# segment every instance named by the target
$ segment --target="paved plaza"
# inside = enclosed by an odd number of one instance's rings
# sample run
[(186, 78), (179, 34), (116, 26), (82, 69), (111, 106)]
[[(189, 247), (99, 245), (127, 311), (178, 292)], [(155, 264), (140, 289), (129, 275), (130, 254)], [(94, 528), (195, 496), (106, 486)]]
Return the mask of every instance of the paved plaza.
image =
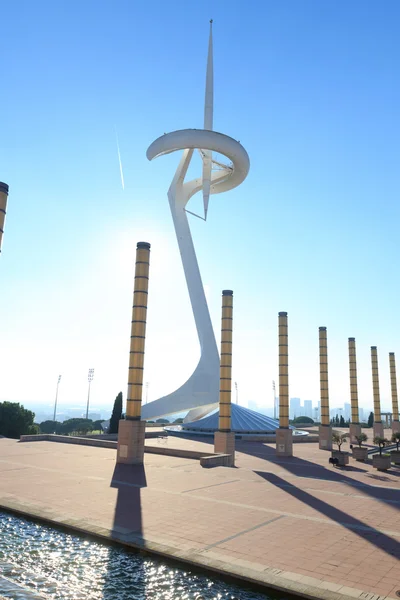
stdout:
[[(400, 585), (400, 468), (395, 467), (384, 474), (373, 470), (371, 465), (350, 460), (350, 466), (344, 470), (335, 469), (328, 464), (329, 453), (319, 450), (316, 443), (294, 444), (295, 457), (277, 459), (273, 445), (237, 442), (236, 468), (202, 469), (196, 460), (145, 453), (145, 468), (115, 464), (116, 452), (112, 449), (72, 445), (45, 441), (20, 443), (16, 440), (0, 439), (0, 507), (13, 509), (164, 554), (225, 573), (303, 594), (307, 597), (334, 599), (355, 598), (372, 599), (395, 598)], [(212, 451), (212, 443), (171, 438), (164, 440), (150, 439), (145, 442), (157, 447), (167, 446)]]

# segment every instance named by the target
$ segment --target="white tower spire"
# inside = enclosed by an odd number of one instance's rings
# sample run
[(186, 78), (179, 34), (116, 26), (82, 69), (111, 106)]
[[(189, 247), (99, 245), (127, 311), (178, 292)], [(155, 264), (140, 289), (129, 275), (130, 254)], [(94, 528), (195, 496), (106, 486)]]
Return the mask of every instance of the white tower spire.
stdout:
[[(213, 93), (214, 89), (213, 74), (213, 50), (212, 27), (213, 20), (211, 18), (210, 22), (210, 26), (208, 52), (206, 78), (205, 102), (204, 115), (204, 130), (213, 130)], [(212, 158), (212, 152), (208, 150), (203, 150), (203, 192), (204, 218), (207, 219), (207, 214), (209, 201), (211, 182)]]
[(209, 35), (208, 56), (207, 62), (206, 83), (205, 98), (204, 121), (204, 129), (209, 130), (213, 130), (213, 89), (214, 85), (213, 78), (213, 50), (212, 27), (213, 20), (210, 20), (210, 30)]

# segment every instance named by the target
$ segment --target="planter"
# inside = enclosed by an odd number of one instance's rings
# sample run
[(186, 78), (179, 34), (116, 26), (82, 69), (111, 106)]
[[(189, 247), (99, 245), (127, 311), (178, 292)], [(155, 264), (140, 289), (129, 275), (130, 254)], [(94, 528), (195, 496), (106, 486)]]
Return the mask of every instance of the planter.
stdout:
[(394, 450), (395, 451), (391, 451), (391, 462), (395, 464), (400, 464), (400, 451)]
[(352, 452), (352, 457), (357, 461), (363, 461), (367, 460), (368, 456), (368, 448), (366, 447), (355, 447), (354, 445)]
[(332, 450), (332, 455), (331, 453), (332, 458), (337, 458), (338, 460), (338, 466), (345, 466), (349, 464), (349, 453), (347, 452), (340, 452), (337, 450)]
[(373, 461), (372, 463), (374, 468), (375, 468), (379, 471), (385, 471), (389, 469), (391, 465), (391, 455), (389, 454), (380, 456), (379, 454), (376, 454), (372, 457)]

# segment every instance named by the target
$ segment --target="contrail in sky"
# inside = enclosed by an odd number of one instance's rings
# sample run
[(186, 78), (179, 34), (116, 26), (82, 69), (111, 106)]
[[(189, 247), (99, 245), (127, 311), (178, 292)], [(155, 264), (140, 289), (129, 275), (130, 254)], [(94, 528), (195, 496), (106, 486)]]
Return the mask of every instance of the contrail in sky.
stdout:
[(119, 143), (118, 137), (116, 129), (115, 129), (117, 145), (118, 156), (119, 162), (120, 172), (122, 188), (124, 191), (124, 181), (123, 170), (122, 165), (120, 152)]

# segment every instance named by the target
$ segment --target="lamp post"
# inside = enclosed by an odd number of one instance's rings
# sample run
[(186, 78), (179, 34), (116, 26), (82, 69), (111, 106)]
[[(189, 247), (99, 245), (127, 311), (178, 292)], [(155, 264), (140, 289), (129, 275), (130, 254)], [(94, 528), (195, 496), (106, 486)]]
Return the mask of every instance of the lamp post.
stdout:
[(90, 392), (91, 382), (93, 381), (94, 373), (94, 368), (90, 368), (88, 372), (88, 393), (87, 404), (86, 415), (86, 419), (88, 419), (89, 407), (90, 396)]
[(275, 382), (273, 379), (272, 383), (272, 387), (274, 394), (274, 418), (276, 421), (276, 389)]
[(61, 379), (61, 375), (58, 376), (58, 377), (56, 389), (55, 403), (54, 410), (53, 420), (55, 423), (56, 419), (56, 410), (57, 406), (58, 392), (59, 384)]
[(149, 382), (146, 382), (145, 386), (146, 388), (146, 393), (145, 404), (149, 403), (148, 402), (148, 396)]
[(236, 405), (238, 405), (238, 384), (239, 383), (235, 382), (235, 386), (236, 398)]

